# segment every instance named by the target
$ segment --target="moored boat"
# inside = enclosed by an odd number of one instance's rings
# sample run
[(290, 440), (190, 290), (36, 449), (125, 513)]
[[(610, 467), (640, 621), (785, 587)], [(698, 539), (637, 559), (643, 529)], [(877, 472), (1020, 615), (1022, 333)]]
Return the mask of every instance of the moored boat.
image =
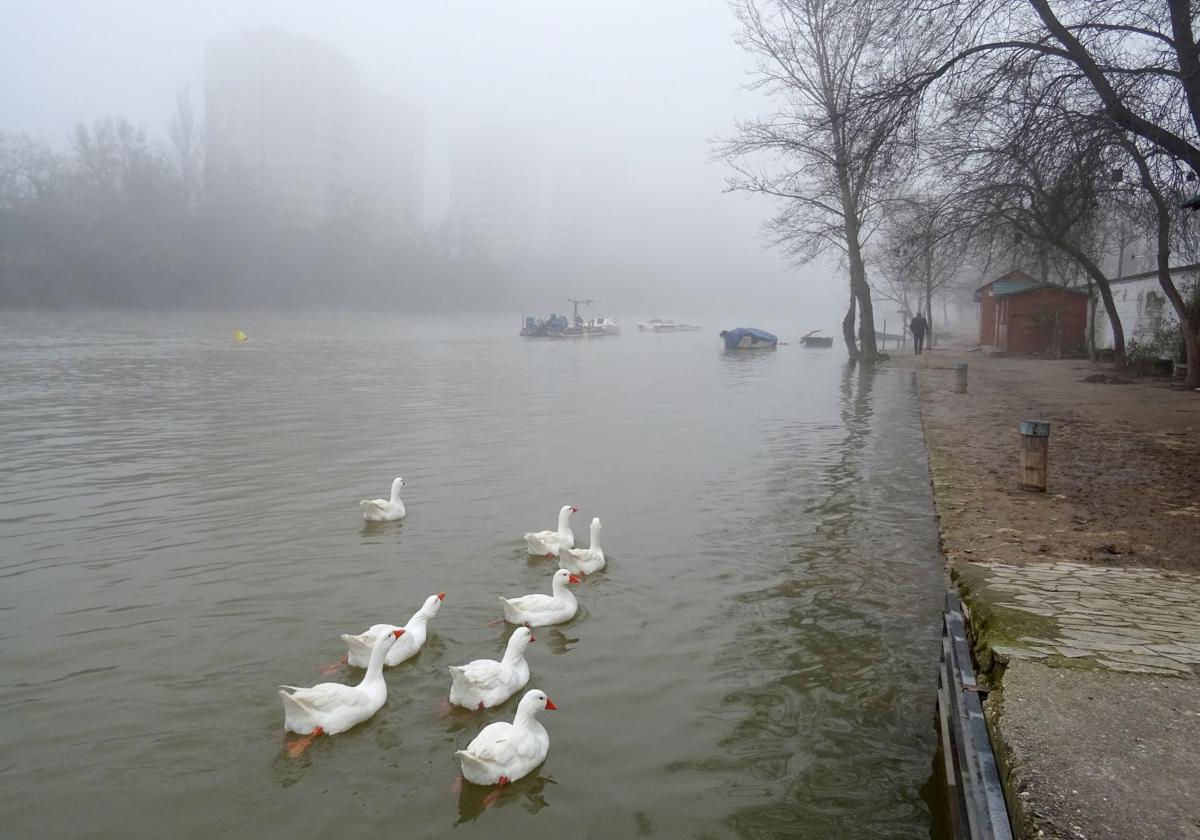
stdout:
[(569, 323), (566, 317), (552, 313), (548, 319), (542, 319), (535, 316), (525, 316), (523, 320), (523, 326), (519, 334), (525, 337), (548, 337), (553, 333), (566, 329)]
[(692, 331), (698, 331), (703, 329), (698, 325), (678, 323), (669, 319), (661, 319), (655, 318), (648, 321), (640, 322), (637, 325), (640, 331), (661, 332)]
[(552, 339), (564, 339), (595, 338), (602, 337), (609, 334), (603, 330), (586, 325), (570, 327), (560, 330), (550, 332), (548, 337)]
[(602, 332), (606, 335), (616, 335), (620, 334), (620, 324), (614, 319), (602, 317), (596, 317), (589, 322), (588, 327), (593, 330), (598, 330)]
[(719, 334), (724, 342), (725, 350), (755, 350), (776, 349), (779, 341), (778, 337), (771, 333), (755, 328), (738, 327), (732, 330), (722, 330)]
[(834, 338), (830, 336), (818, 336), (814, 334), (821, 330), (814, 330), (801, 337), (800, 340), (804, 347), (809, 348), (825, 348), (832, 347)]

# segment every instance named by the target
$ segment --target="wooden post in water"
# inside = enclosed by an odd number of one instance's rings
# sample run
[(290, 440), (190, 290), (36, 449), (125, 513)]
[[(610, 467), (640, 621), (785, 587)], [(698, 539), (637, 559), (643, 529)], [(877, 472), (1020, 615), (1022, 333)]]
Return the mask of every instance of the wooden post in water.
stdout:
[(1019, 489), (1035, 492), (1045, 492), (1047, 487), (1048, 438), (1050, 431), (1050, 423), (1045, 421), (1027, 421), (1020, 422), (1019, 430), (1021, 437)]
[(956, 378), (955, 385), (955, 392), (963, 394), (967, 393), (968, 375), (968, 363), (964, 362), (955, 362), (955, 369)]

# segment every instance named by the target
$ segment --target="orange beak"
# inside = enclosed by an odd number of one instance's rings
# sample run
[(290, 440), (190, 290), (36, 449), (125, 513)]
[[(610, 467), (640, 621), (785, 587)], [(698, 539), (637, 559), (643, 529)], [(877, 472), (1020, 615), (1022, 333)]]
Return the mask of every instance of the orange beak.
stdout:
[(574, 513), (574, 512), (578, 512), (578, 508), (577, 508), (573, 506), (571, 508), (571, 512)]
[(531, 643), (536, 641), (536, 639), (531, 633), (530, 637), (530, 641)]
[(397, 629), (393, 631), (393, 635), (397, 638), (401, 637), (406, 632), (402, 627), (401, 629)]
[(574, 574), (570, 574), (568, 581), (571, 584), (576, 584), (580, 583), (580, 578)]
[(547, 696), (546, 709), (549, 710), (557, 710), (558, 708)]
[(437, 596), (439, 600), (444, 600), (445, 598), (446, 593), (444, 592), (440, 592)]

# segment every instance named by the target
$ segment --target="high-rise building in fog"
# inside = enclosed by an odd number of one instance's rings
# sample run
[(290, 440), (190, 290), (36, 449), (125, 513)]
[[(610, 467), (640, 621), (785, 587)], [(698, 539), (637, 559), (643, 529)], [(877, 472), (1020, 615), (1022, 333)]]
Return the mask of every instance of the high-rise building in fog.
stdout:
[(452, 212), (461, 224), (467, 242), (480, 248), (500, 264), (513, 265), (527, 261), (541, 250), (543, 236), (542, 223), (542, 184), (540, 164), (533, 143), (529, 139), (493, 130), (480, 129), (460, 136), (453, 145), (451, 158)]
[(373, 233), (380, 238), (399, 231), (415, 229), (422, 219), (424, 149), (421, 130), (422, 126), (418, 110), (396, 97), (362, 90), (359, 97), (355, 125), (352, 176), (372, 223)]
[(268, 28), (249, 31), (232, 40), (210, 42), (206, 57), (205, 107), (209, 161), (216, 165), (233, 167), (260, 180), (276, 203), (301, 223), (312, 223), (342, 212), (366, 211), (376, 235), (386, 235), (415, 223), (420, 195), (420, 146), (415, 112), (395, 99), (366, 91), (352, 62), (337, 50), (316, 40)]

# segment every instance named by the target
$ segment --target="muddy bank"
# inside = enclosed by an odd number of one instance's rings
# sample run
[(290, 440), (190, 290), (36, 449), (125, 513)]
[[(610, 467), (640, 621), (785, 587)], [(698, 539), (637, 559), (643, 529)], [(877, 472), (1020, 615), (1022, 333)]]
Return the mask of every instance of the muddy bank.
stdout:
[[(977, 353), (935, 351), (919, 357), (894, 357), (893, 364), (916, 366), (944, 548), (948, 559), (1018, 563), (1058, 560), (1200, 572), (1200, 393), (1169, 389), (1160, 383), (1110, 384), (1083, 380), (1112, 372), (1086, 362), (982, 357)], [(1017, 426), (1022, 419), (1047, 419), (1051, 424), (1048, 493), (1026, 493), (1016, 488)], [(953, 362), (966, 359), (970, 366), (969, 393), (953, 393)]]
[[(937, 350), (919, 358), (894, 356), (891, 364), (916, 369), (942, 546), (972, 617), (975, 653), (985, 678), (994, 689), (984, 705), (1018, 838), (1130, 838), (1200, 837), (1200, 794), (1194, 749), (1200, 705), (1194, 698), (1200, 664), (1200, 619), (1194, 611), (1200, 587), (1200, 395), (1149, 382), (1127, 384), (1107, 370), (1084, 362), (982, 357), (969, 353)], [(1018, 424), (1024, 418), (1051, 422), (1049, 492), (1040, 495), (1017, 490)], [(953, 393), (954, 361), (970, 363), (969, 394)]]

